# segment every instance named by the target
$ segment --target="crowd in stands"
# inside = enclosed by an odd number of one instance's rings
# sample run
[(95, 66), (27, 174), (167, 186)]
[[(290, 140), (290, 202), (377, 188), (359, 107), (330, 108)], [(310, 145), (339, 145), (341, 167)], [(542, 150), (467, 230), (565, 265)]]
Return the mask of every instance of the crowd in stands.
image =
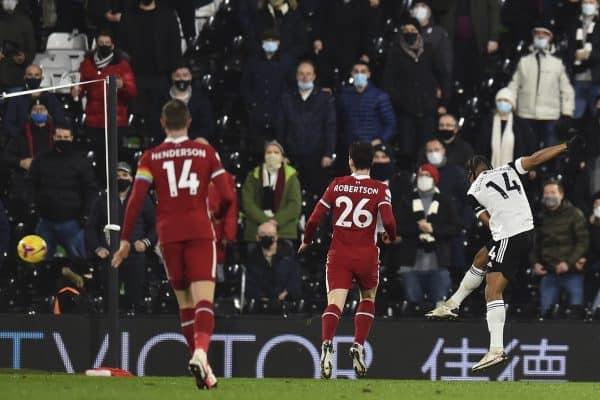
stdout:
[[(511, 314), (524, 318), (600, 318), (600, 0), (69, 0), (2, 0), (0, 6), (0, 92), (9, 93), (51, 86), (73, 75), (77, 84), (66, 90), (37, 92), (0, 100), (0, 312), (103, 311), (105, 278), (110, 252), (104, 230), (106, 222), (105, 108), (103, 82), (85, 83), (115, 75), (117, 87), (118, 165), (119, 217), (122, 221), (137, 162), (143, 150), (165, 139), (159, 119), (162, 105), (171, 98), (186, 102), (192, 117), (189, 137), (211, 143), (219, 152), (239, 199), (225, 210), (216, 191), (209, 192), (209, 207), (217, 238), (218, 313), (319, 313), (325, 301), (324, 262), (331, 231), (323, 225), (311, 250), (300, 257), (296, 253), (305, 220), (333, 176), (348, 174), (347, 147), (356, 140), (371, 142), (376, 152), (371, 176), (389, 185), (399, 232), (395, 243), (381, 241), (381, 277), (378, 313), (390, 317), (422, 315), (421, 311), (449, 297), (477, 250), (489, 239), (489, 232), (476, 221), (467, 200), (466, 161), (475, 154), (483, 154), (497, 167), (580, 133), (588, 142), (584, 154), (562, 157), (526, 175), (523, 182), (537, 221), (535, 246), (508, 295)], [(121, 270), (122, 310), (131, 312), (168, 313), (176, 309), (162, 269), (155, 229), (155, 199), (150, 195), (135, 229), (133, 253)], [(32, 267), (15, 256), (16, 242), (30, 232), (39, 234), (48, 242), (48, 261)], [(463, 305), (464, 315), (478, 316), (484, 303), (480, 292)], [(80, 46), (63, 53), (51, 44), (53, 36), (72, 43), (83, 36)], [(56, 63), (64, 58), (68, 64), (56, 70)], [(356, 307), (355, 298), (346, 307)]]

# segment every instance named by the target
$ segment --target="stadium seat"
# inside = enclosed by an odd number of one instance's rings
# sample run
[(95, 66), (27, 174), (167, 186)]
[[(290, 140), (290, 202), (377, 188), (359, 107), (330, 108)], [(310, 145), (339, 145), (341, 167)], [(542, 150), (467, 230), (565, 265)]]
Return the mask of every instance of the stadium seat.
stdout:
[(85, 52), (89, 50), (87, 37), (85, 34), (76, 32), (70, 33), (59, 32), (55, 32), (50, 34), (47, 41), (46, 46), (46, 51), (53, 50), (77, 50)]

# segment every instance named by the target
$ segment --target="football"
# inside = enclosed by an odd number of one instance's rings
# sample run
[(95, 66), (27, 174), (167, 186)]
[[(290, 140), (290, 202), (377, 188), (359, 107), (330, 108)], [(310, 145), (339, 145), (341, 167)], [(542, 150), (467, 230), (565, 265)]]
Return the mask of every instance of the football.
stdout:
[(42, 237), (35, 235), (29, 235), (24, 237), (19, 241), (17, 250), (20, 258), (24, 261), (28, 263), (37, 263), (42, 261), (45, 259), (47, 252), (47, 247), (46, 243)]

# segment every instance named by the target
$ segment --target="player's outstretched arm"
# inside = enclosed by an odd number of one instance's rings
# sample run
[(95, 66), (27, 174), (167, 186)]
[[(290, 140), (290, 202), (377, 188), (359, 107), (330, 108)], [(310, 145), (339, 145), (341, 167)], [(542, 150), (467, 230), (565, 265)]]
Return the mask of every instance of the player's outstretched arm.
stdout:
[(297, 253), (301, 253), (312, 243), (314, 235), (319, 224), (323, 217), (328, 213), (329, 209), (325, 204), (328, 204), (321, 200), (317, 204), (310, 217), (306, 224), (305, 229), (303, 242), (299, 248)]
[(521, 157), (521, 166), (525, 171), (529, 171), (546, 162), (567, 151), (571, 153), (577, 153), (583, 150), (585, 143), (582, 137), (578, 135), (576, 135), (568, 141), (568, 142), (542, 149), (529, 156)]

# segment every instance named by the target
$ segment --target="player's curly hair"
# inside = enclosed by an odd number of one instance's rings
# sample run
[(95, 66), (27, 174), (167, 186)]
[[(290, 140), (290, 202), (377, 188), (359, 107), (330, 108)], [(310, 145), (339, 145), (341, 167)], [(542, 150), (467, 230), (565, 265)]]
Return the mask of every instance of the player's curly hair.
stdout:
[(482, 165), (487, 169), (494, 169), (490, 162), (485, 156), (480, 155), (476, 155), (467, 161), (465, 168), (467, 177), (473, 175), (474, 179), (477, 175), (477, 171)]

